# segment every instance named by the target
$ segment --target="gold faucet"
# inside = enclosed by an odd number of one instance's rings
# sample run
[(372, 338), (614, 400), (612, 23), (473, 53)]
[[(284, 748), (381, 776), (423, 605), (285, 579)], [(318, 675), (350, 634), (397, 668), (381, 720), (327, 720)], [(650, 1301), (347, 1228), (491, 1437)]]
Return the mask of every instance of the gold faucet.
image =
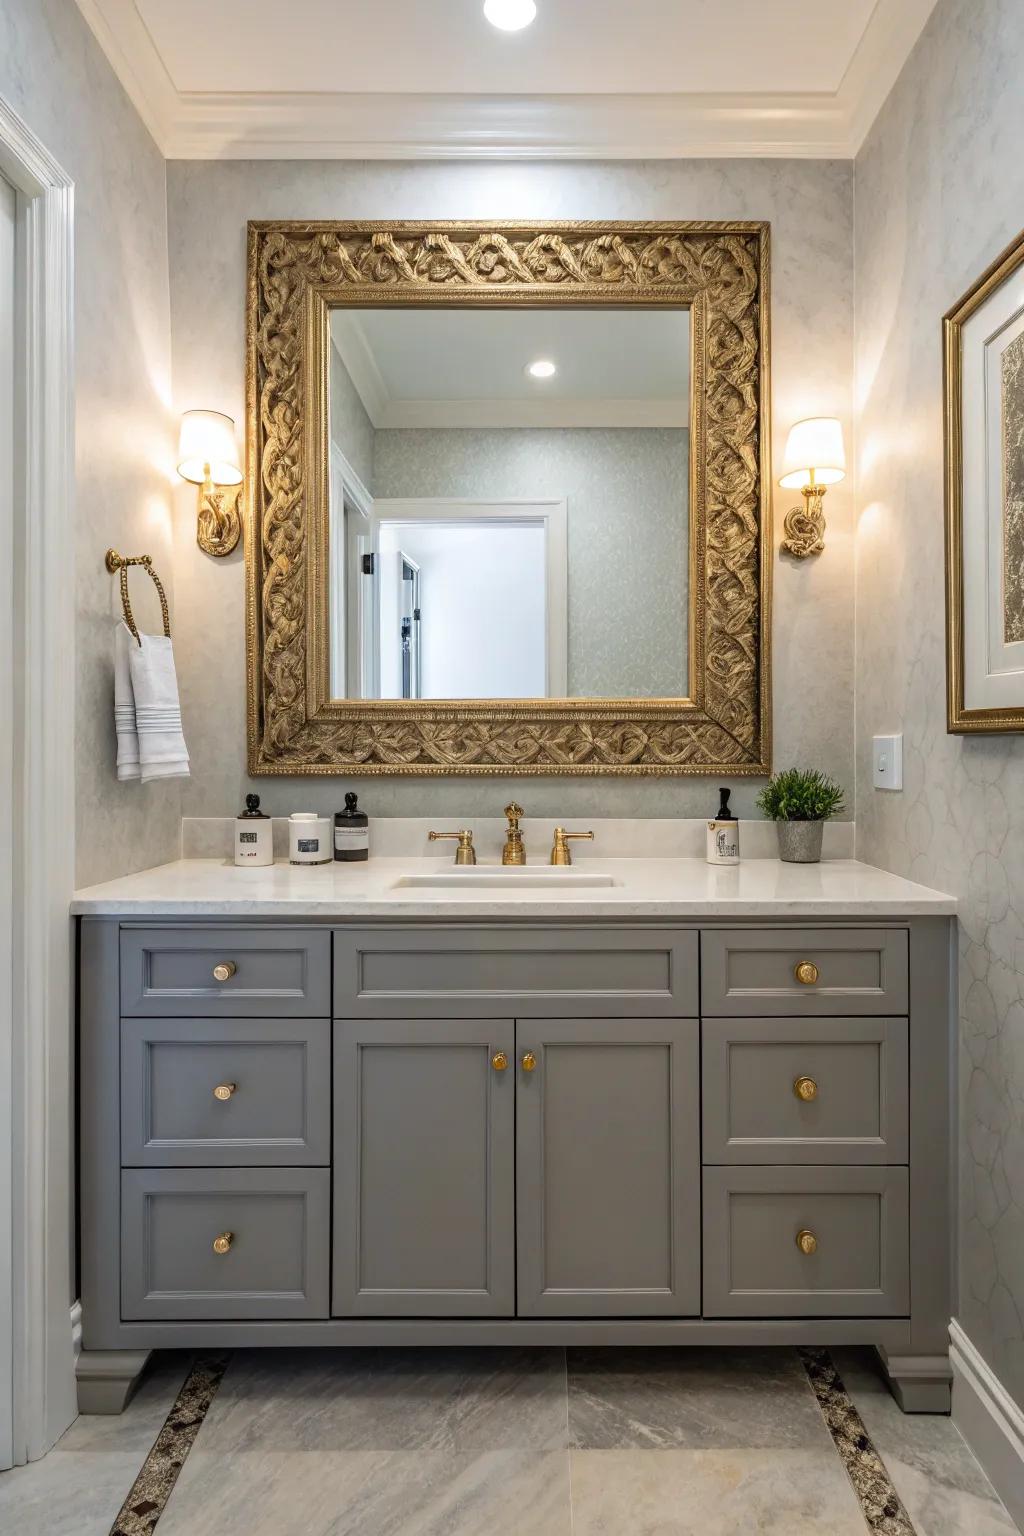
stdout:
[(508, 823), (508, 827), (502, 853), (502, 865), (521, 866), (526, 864), (526, 857), (522, 834), (519, 827), (519, 820), (525, 813), (517, 803), (513, 802), (504, 808)]
[(571, 852), (568, 846), (568, 840), (573, 839), (594, 840), (594, 831), (578, 832), (571, 832), (562, 827), (555, 827), (554, 832), (554, 840), (550, 860), (551, 865), (567, 866), (572, 864)]
[(457, 831), (441, 832), (429, 831), (428, 840), (433, 841), (447, 839), (458, 839), (458, 847), (455, 853), (455, 865), (475, 865), (477, 861), (472, 839), (474, 834), (470, 828)]

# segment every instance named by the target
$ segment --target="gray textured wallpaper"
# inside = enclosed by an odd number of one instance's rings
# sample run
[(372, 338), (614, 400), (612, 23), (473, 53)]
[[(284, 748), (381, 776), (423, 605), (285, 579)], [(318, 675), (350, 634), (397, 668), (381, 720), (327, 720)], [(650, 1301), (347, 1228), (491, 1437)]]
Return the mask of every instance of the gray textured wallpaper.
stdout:
[[(857, 349), (859, 534), (857, 543), (858, 747), (857, 843), (859, 856), (955, 894), (960, 902), (960, 1118), (959, 1317), (966, 1331), (1019, 1403), (1024, 1404), (1024, 737), (956, 738), (945, 735), (941, 319), (1024, 223), (1023, 93), (1024, 45), (1020, 0), (941, 0), (856, 162)], [(870, 748), (874, 732), (904, 731), (905, 791), (899, 796), (872, 790)]]

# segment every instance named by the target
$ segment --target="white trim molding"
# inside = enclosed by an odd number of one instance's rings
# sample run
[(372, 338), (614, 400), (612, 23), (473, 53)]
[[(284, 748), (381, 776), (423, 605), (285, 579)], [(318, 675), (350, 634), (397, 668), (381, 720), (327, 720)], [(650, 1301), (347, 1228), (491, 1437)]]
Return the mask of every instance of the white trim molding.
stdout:
[(988, 1476), (1015, 1523), (1024, 1530), (1024, 1411), (1011, 1397), (955, 1318), (950, 1325), (950, 1361), (953, 1372), (952, 1416), (954, 1423)]
[(9, 811), (14, 825), (13, 1191), (14, 1461), (25, 1462), (43, 1455), (74, 1418), (76, 1409), (69, 1299), (72, 1272), (70, 1238), (73, 1101), (72, 1070), (72, 960), (69, 903), (74, 886), (75, 630), (74, 521), (73, 183), (23, 121), (0, 98), (0, 169), (18, 190), (23, 282), (20, 318), (24, 363), (21, 399), (22, 427), (15, 450), (24, 491), (15, 510), (15, 584), (22, 594), (14, 659), (19, 706), (12, 730), (20, 752), (17, 792)]
[(636, 159), (713, 157), (853, 158), (933, 9), (937, 0), (879, 0), (837, 91), (752, 94), (620, 94), (510, 95), (355, 93), (226, 93), (177, 91), (133, 0), (76, 0), (124, 86), (167, 159)]

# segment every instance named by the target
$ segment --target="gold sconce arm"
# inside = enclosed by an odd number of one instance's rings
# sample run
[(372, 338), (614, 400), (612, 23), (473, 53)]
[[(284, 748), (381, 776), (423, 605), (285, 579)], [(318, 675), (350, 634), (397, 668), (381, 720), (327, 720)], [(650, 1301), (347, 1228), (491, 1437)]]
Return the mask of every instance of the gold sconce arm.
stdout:
[(792, 508), (786, 515), (784, 521), (784, 537), (781, 548), (799, 560), (824, 552), (825, 519), (823, 512), (823, 501), (827, 488), (813, 480), (803, 488), (804, 506)]

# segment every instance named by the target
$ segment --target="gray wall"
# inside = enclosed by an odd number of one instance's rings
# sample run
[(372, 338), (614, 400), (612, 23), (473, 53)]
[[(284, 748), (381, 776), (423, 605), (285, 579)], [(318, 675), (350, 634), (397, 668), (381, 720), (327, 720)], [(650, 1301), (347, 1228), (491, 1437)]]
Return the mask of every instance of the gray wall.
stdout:
[[(1024, 93), (1024, 44), (1020, 0), (941, 0), (856, 162), (856, 215), (858, 460), (857, 617), (857, 843), (859, 856), (954, 893), (960, 899), (960, 1320), (1008, 1389), (1024, 1405), (1024, 824), (1024, 738), (972, 739), (945, 735), (942, 370), (940, 318), (1019, 230), (1024, 220)], [(891, 796), (871, 789), (871, 735), (903, 730), (905, 738), (905, 792)]]
[(672, 697), (685, 693), (687, 672), (688, 431), (675, 429), (383, 430), (374, 435), (373, 491), (376, 497), (522, 498), (552, 496), (568, 499), (568, 690), (571, 695), (598, 697)]
[(374, 428), (349, 373), (336, 348), (332, 345), (330, 352), (330, 424), (331, 436), (367, 489), (373, 491)]
[[(178, 784), (117, 784), (112, 701), (113, 622), (120, 609), (116, 582), (103, 567), (103, 553), (111, 544), (125, 553), (150, 552), (173, 604), (172, 524), (169, 476), (175, 455), (171, 411), (165, 164), (75, 5), (67, 0), (0, 0), (0, 92), (75, 180), (77, 508), (77, 627), (76, 730), (77, 873), (82, 885), (175, 858), (180, 844), (181, 793)], [(132, 578), (141, 616), (149, 626), (160, 621), (147, 578)]]
[[(791, 421), (810, 414), (837, 413), (850, 429), (852, 401), (852, 165), (836, 161), (720, 161), (605, 163), (170, 162), (167, 169), (174, 391), (178, 409), (201, 402), (243, 419), (245, 227), (248, 218), (504, 218), (770, 219), (772, 226), (773, 424), (779, 450)], [(777, 763), (813, 762), (836, 774), (853, 797), (853, 627), (851, 495), (847, 484), (830, 491), (828, 555), (819, 561), (777, 563), (774, 572), (775, 755)], [(183, 703), (195, 777), (183, 793), (186, 815), (219, 816), (235, 813), (249, 784), (245, 771), (243, 571), (240, 551), (226, 561), (210, 561), (194, 548), (194, 498), (178, 494), (181, 537), (177, 543), (177, 610), (183, 650)], [(351, 780), (371, 814), (457, 816), (494, 812), (513, 792), (531, 813), (570, 818), (586, 815), (704, 815), (718, 803), (714, 785), (701, 779), (409, 778)], [(286, 813), (299, 807), (334, 809), (348, 784), (329, 779), (268, 779), (257, 786), (270, 810)], [(733, 799), (741, 814), (750, 814), (758, 785), (744, 780)], [(776, 523), (793, 502), (793, 493), (777, 492)]]

